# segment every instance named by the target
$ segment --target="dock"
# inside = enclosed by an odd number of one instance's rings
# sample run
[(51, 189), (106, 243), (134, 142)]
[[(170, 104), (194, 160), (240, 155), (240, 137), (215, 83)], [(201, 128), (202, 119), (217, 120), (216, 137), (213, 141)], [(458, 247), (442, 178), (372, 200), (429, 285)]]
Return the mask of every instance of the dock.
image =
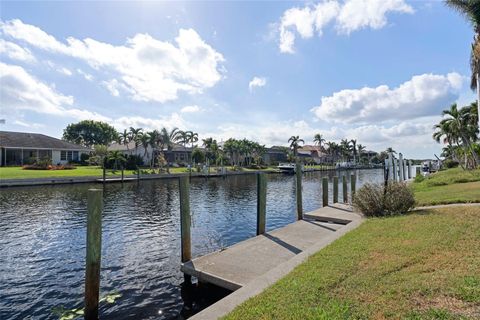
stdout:
[(338, 233), (343, 233), (343, 229), (352, 222), (362, 220), (361, 216), (353, 212), (350, 206), (336, 203), (305, 214), (304, 218), (281, 228), (259, 235), (218, 251), (184, 262), (181, 266), (181, 271), (186, 274), (195, 277), (202, 282), (207, 282), (234, 291), (246, 285), (282, 264), (287, 262), (303, 252), (310, 251), (313, 247)]

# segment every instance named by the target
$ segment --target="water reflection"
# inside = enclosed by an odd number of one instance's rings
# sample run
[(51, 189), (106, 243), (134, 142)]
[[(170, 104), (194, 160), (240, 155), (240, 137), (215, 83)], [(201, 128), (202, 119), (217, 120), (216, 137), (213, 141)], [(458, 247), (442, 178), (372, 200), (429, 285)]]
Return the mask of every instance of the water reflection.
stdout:
[[(164, 319), (185, 318), (225, 294), (222, 290), (207, 295), (204, 288), (194, 286), (189, 292), (182, 286), (183, 276), (179, 271), (180, 245), (178, 182), (173, 179), (109, 185), (105, 186), (104, 199), (101, 286), (101, 295), (117, 291), (123, 295), (115, 304), (101, 307), (102, 319)], [(69, 309), (82, 306), (86, 233), (86, 207), (87, 189), (102, 186), (95, 184), (2, 189), (0, 193), (0, 319), (16, 319), (31, 318), (56, 319), (51, 312), (52, 307), (62, 305)], [(192, 234), (192, 255), (198, 256), (254, 236), (256, 228), (256, 182), (253, 174), (223, 178), (192, 179), (191, 186)], [(266, 230), (271, 230), (295, 221), (295, 177), (280, 175), (268, 175)], [(321, 178), (325, 176), (333, 177), (334, 172), (324, 173), (306, 173), (303, 180), (304, 210), (309, 211), (321, 206)], [(358, 187), (367, 181), (381, 181), (383, 174), (381, 170), (356, 171)]]

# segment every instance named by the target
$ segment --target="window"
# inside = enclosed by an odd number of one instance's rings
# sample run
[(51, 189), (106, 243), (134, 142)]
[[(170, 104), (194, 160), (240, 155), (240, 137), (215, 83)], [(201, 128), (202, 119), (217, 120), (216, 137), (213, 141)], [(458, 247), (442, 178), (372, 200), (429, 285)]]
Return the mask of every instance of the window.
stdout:
[(66, 151), (61, 151), (60, 160), (62, 161), (66, 161), (67, 159), (67, 155)]
[(73, 151), (73, 156), (72, 160), (74, 161), (78, 161), (79, 159), (79, 152), (77, 151)]
[(74, 152), (70, 151), (67, 151), (67, 159), (68, 161), (72, 161), (72, 153)]

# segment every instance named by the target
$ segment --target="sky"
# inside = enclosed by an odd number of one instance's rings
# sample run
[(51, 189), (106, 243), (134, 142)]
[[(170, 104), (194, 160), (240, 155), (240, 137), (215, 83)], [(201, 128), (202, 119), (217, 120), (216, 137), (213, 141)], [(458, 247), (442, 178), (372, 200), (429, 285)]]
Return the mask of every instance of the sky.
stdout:
[(60, 138), (66, 125), (86, 119), (105, 121), (122, 131), (131, 126), (147, 130), (176, 127), (197, 132), (200, 138), (213, 137), (220, 141), (233, 137), (252, 139), (266, 145), (286, 145), (290, 136), (299, 135), (307, 144), (312, 142), (314, 134), (321, 133), (328, 142), (354, 138), (369, 150), (381, 151), (390, 146), (410, 158), (430, 158), (441, 153), (441, 146), (432, 139), (433, 125), (439, 121), (441, 112), (455, 102), (463, 106), (474, 101), (475, 95), (469, 88), (469, 57), (473, 31), (467, 21), (440, 1), (372, 0), (330, 0), (310, 2), (269, 1), (227, 2), (78, 2), (0, 1), (0, 119), (6, 119), (0, 130), (43, 133)]

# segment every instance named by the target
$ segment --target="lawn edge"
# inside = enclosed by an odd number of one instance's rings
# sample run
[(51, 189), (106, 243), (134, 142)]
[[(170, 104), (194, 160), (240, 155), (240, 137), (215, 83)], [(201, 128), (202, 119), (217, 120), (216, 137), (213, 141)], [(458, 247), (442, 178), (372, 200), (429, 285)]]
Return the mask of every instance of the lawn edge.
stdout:
[(188, 319), (196, 320), (205, 319), (217, 319), (226, 316), (238, 306), (247, 300), (261, 293), (266, 289), (271, 286), (291, 272), (291, 271), (304, 262), (311, 256), (327, 246), (347, 233), (355, 229), (365, 221), (365, 217), (351, 222), (333, 234), (327, 237), (286, 262), (269, 271), (263, 275), (250, 282), (250, 283), (239, 289)]

